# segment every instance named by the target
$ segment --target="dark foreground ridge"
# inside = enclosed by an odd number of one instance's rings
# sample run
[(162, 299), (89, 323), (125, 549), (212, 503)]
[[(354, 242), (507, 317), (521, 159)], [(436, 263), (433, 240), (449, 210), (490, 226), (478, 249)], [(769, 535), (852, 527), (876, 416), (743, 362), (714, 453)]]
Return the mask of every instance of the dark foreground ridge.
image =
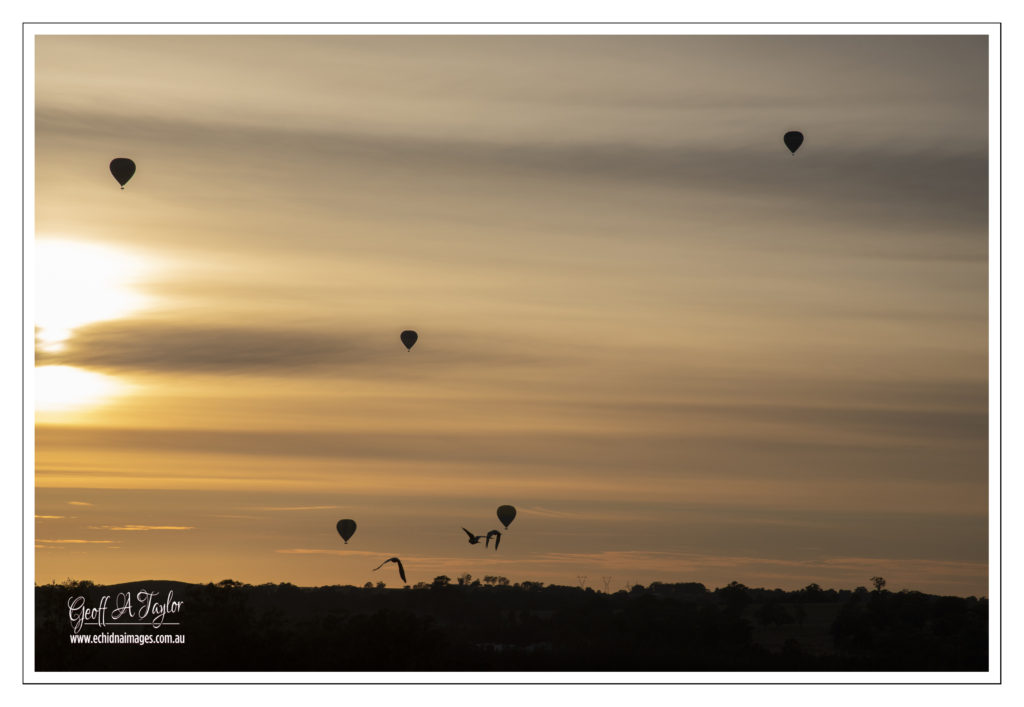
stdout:
[[(573, 587), (527, 582), (510, 586), (504, 578), (486, 577), (483, 584), (465, 575), (454, 585), (446, 576), (412, 588), (333, 586), (303, 588), (288, 584), (245, 585), (229, 580), (207, 586), (157, 580), (107, 586), (72, 581), (36, 587), (36, 669), (42, 671), (398, 671), (409, 670), (470, 671), (621, 670), (667, 671), (906, 670), (923, 671), (988, 670), (988, 600), (929, 595), (914, 591), (825, 590), (813, 584), (800, 591), (752, 589), (737, 583), (710, 591), (698, 583), (638, 585), (611, 595)], [(102, 635), (185, 635), (184, 644), (82, 644)], [(152, 610), (142, 619), (139, 592), (155, 592), (153, 605), (166, 604), (170, 591), (179, 606), (160, 629), (152, 628)], [(69, 605), (81, 595), (80, 606), (102, 608), (104, 596), (110, 597), (101, 615), (86, 616), (78, 634), (73, 631)], [(132, 614), (111, 618), (120, 597), (132, 597)]]

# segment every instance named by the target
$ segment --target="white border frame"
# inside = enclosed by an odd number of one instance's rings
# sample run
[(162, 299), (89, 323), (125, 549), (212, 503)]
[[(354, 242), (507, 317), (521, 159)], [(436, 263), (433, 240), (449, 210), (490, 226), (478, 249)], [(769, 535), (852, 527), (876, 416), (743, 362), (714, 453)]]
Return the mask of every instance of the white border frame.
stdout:
[[(79, 23), (28, 23), (23, 24), (23, 243), (24, 249), (23, 412), (23, 681), (27, 683), (245, 683), (338, 683), (342, 684), (415, 683), (471, 684), (522, 683), (769, 684), (989, 684), (1002, 682), (1002, 616), (1001, 453), (1002, 449), (1001, 378), (1002, 140), (1001, 23), (497, 23)], [(101, 35), (294, 35), (317, 34), (383, 35), (827, 35), (986, 35), (989, 39), (989, 588), (989, 670), (985, 672), (382, 672), (283, 672), (270, 674), (253, 672), (67, 672), (36, 672), (34, 668), (34, 447), (34, 333), (33, 320), (35, 284), (34, 241), (35, 226), (34, 119), (35, 36), (42, 35)]]

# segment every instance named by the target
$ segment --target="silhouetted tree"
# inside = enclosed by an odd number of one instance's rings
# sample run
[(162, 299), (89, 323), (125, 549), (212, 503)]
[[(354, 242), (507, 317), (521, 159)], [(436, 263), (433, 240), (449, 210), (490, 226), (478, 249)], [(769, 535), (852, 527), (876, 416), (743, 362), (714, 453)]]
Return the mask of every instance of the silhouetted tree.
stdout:
[(96, 586), (92, 581), (86, 580), (74, 580), (68, 577), (66, 580), (58, 585), (56, 585), (69, 592), (75, 592), (92, 588)]
[(458, 585), (463, 586), (467, 586), (471, 583), (472, 578), (471, 574), (467, 573), (462, 574), (458, 575), (457, 580)]
[(808, 602), (819, 602), (825, 600), (825, 594), (821, 587), (816, 583), (812, 583), (800, 591), (801, 600)]
[(754, 613), (754, 617), (763, 625), (783, 625), (793, 623), (794, 619), (792, 615), (779, 603), (774, 601), (769, 601), (763, 605)]
[(870, 581), (873, 583), (876, 592), (880, 592), (886, 585), (886, 581), (883, 577), (879, 576), (873, 576)]
[[(934, 596), (912, 591), (834, 591), (815, 586), (796, 591), (756, 589), (734, 582), (709, 594), (699, 585), (651, 583), (651, 589), (611, 594), (525, 581), (518, 590), (478, 592), (404, 592), (334, 586), (297, 588), (290, 585), (174, 584), (175, 597), (183, 599), (189, 613), (188, 644), (140, 650), (132, 646), (107, 646), (105, 651), (83, 651), (67, 642), (69, 590), (83, 594), (90, 606), (112, 588), (69, 582), (36, 586), (35, 664), (37, 669), (66, 671), (185, 670), (677, 670), (985, 670), (988, 665), (988, 604), (986, 599)], [(450, 586), (444, 574), (430, 584), (419, 582), (416, 589)], [(802, 628), (788, 628), (792, 615), (808, 618)], [(748, 601), (755, 603), (749, 619), (739, 610)], [(820, 603), (807, 603), (807, 594), (824, 596)], [(752, 620), (763, 627), (754, 633)], [(503, 586), (501, 576), (491, 586)]]
[(450, 578), (444, 574), (439, 576), (435, 577), (431, 585), (436, 588), (441, 587), (447, 587), (450, 583)]
[(751, 599), (748, 589), (746, 586), (736, 581), (732, 581), (726, 587), (716, 590), (716, 594), (722, 598), (730, 609), (735, 610), (741, 610), (750, 603)]

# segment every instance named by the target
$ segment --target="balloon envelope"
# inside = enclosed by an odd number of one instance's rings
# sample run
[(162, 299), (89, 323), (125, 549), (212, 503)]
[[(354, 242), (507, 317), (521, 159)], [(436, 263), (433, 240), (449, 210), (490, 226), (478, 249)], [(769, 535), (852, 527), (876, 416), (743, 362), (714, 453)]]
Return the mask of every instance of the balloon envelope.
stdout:
[(499, 520), (507, 530), (509, 524), (513, 521), (516, 515), (516, 509), (510, 505), (503, 505), (498, 507), (497, 512), (497, 516)]
[(131, 159), (118, 157), (112, 160), (110, 164), (110, 169), (111, 173), (123, 189), (124, 185), (132, 178), (136, 170), (136, 165)]
[(804, 139), (802, 132), (796, 131), (790, 131), (784, 134), (784, 142), (788, 149), (794, 154), (801, 145)]
[(416, 331), (410, 330), (406, 330), (401, 333), (400, 338), (402, 342), (409, 351), (411, 349), (418, 339), (418, 335)]
[(339, 534), (347, 545), (348, 540), (352, 537), (356, 529), (356, 524), (354, 520), (348, 519), (343, 519), (338, 521), (337, 526), (337, 530)]

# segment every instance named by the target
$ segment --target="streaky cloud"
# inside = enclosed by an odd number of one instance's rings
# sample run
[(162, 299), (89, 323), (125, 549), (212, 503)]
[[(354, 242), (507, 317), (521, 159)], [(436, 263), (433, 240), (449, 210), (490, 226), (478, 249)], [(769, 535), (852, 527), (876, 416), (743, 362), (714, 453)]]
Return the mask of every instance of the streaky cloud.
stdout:
[[(291, 328), (204, 324), (200, 325), (138, 318), (99, 322), (75, 329), (60, 351), (36, 350), (36, 366), (61, 365), (110, 372), (184, 373), (229, 375), (318, 375), (358, 368), (362, 375), (380, 374), (392, 378), (403, 375), (386, 356), (400, 351), (396, 347), (386, 348), (375, 332), (336, 332)], [(558, 358), (527, 351), (503, 351), (478, 336), (457, 333), (441, 337), (432, 352), (439, 365), (451, 367), (507, 365), (528, 366)]]
[[(633, 144), (611, 141), (584, 143), (523, 141), (508, 143), (452, 137), (384, 136), (369, 133), (166, 121), (148, 116), (121, 122), (103, 113), (70, 113), (56, 109), (43, 109), (37, 113), (37, 131), (52, 136), (85, 137), (127, 133), (140, 140), (190, 145), (192, 149), (205, 154), (224, 152), (224, 160), (293, 163), (330, 175), (342, 163), (346, 169), (362, 169), (369, 163), (377, 170), (400, 168), (434, 176), (432, 182), (459, 175), (536, 179), (545, 173), (553, 178), (624, 184), (629, 182), (675, 189), (689, 188), (700, 192), (777, 198), (811, 211), (845, 204), (853, 218), (868, 203), (888, 209), (893, 217), (940, 223), (951, 218), (960, 223), (973, 223), (983, 231), (987, 220), (988, 168), (987, 145), (935, 139), (918, 143), (893, 144), (882, 138), (872, 147), (809, 142), (799, 158), (792, 158), (780, 143), (728, 143), (718, 146), (676, 144)], [(253, 144), (260, 145), (258, 154), (251, 154)], [(427, 182), (419, 187), (428, 191), (433, 187)]]
[(120, 526), (112, 525), (88, 526), (89, 529), (94, 530), (125, 531), (175, 531), (192, 530), (195, 526), (168, 526), (146, 525), (133, 525), (129, 524)]

